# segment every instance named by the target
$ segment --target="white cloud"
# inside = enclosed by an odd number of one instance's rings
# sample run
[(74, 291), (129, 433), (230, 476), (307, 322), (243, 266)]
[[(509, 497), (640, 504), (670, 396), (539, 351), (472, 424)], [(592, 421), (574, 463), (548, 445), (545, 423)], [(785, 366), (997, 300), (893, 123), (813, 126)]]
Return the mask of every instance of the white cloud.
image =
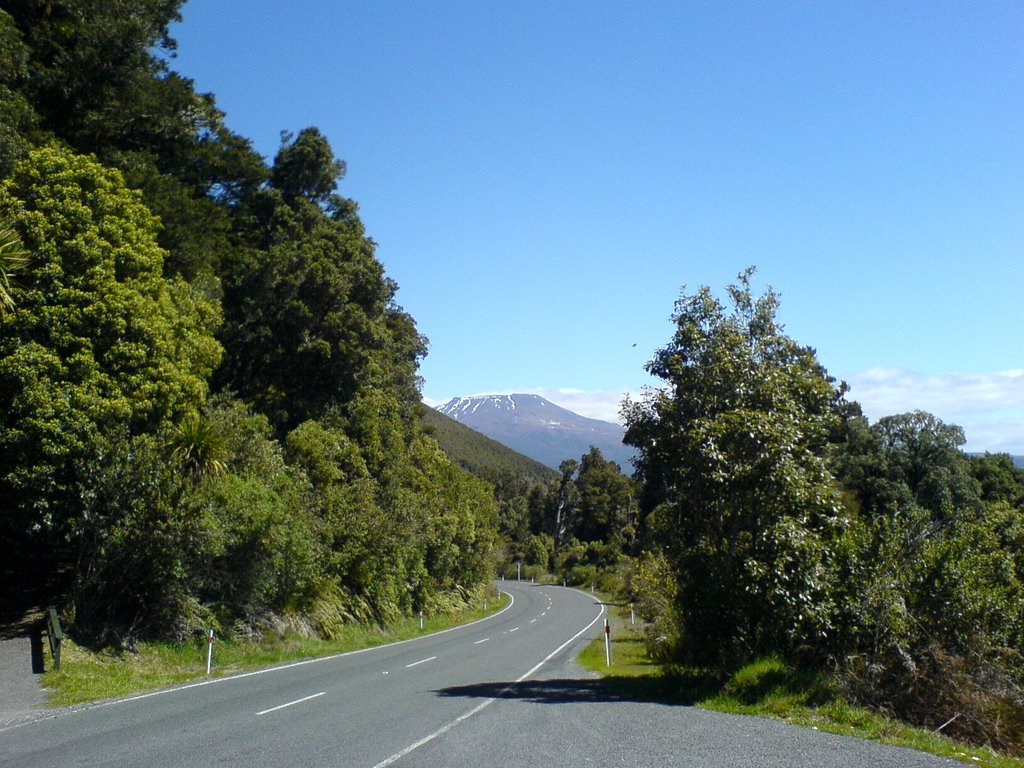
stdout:
[(916, 410), (928, 411), (944, 421), (964, 427), (967, 439), (965, 450), (1003, 452), (1024, 455), (1024, 369), (980, 374), (949, 374), (927, 375), (901, 369), (873, 368), (855, 374), (847, 379), (851, 387), (850, 397), (861, 404), (866, 415), (873, 420), (889, 415)]
[(623, 398), (628, 394), (636, 400), (640, 390), (614, 389), (607, 389), (591, 391), (569, 388), (527, 388), (518, 391), (530, 394), (537, 394), (555, 404), (586, 417), (620, 424), (619, 409)]

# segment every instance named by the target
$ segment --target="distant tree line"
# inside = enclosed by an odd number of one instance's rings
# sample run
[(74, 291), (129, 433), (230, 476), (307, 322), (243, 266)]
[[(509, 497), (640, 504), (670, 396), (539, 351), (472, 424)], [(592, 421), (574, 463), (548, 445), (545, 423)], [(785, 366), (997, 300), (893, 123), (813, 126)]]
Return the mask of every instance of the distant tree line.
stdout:
[(421, 428), (418, 365), (427, 347), (413, 320), (395, 301), (397, 285), (385, 275), (353, 202), (336, 192), (346, 170), (316, 127), (285, 134), (271, 164), (227, 126), (213, 98), (168, 68), (168, 25), (179, 18), (180, 0), (25, 0), (2, 3), (0, 23), (0, 534), (5, 554), (3, 591), (9, 603), (60, 599), (80, 639), (112, 644), (134, 636), (181, 637), (210, 624), (254, 633), (274, 621), (329, 635), (346, 621), (381, 622), (415, 611), (457, 607), (490, 578), (498, 508), (489, 486), (456, 467)]
[(638, 523), (639, 505), (637, 485), (616, 462), (605, 459), (598, 448), (592, 447), (578, 459), (566, 459), (561, 463), (558, 474), (546, 482), (517, 483), (508, 478), (495, 482), (504, 552), (499, 565), (505, 573), (515, 573), (518, 567), (530, 578), (551, 574), (571, 585), (599, 586), (608, 591), (617, 591), (630, 557), (640, 551)]

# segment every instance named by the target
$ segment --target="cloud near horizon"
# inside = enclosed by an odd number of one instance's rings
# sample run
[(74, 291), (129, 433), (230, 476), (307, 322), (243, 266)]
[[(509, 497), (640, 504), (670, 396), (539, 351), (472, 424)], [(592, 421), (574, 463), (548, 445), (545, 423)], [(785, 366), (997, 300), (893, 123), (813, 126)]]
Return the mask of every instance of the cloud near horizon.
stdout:
[[(864, 412), (873, 422), (885, 416), (917, 410), (928, 411), (946, 423), (959, 425), (964, 429), (967, 440), (964, 450), (975, 452), (1002, 452), (1024, 456), (1024, 369), (982, 374), (950, 374), (926, 375), (897, 368), (872, 368), (845, 378), (851, 389), (847, 397), (860, 403)], [(481, 392), (472, 396), (518, 393), (537, 394), (554, 403), (587, 417), (621, 424), (618, 413), (625, 394), (636, 400), (641, 399), (642, 389), (606, 389), (589, 391), (571, 388), (526, 387), (497, 392)], [(426, 404), (432, 407), (448, 402), (423, 398)]]
[(1017, 455), (1024, 455), (1024, 369), (978, 374), (948, 374), (926, 375), (897, 368), (872, 368), (853, 375), (846, 379), (851, 388), (848, 397), (860, 403), (866, 415), (873, 421), (885, 416), (916, 410), (928, 411), (945, 422), (963, 427), (967, 440), (965, 451), (1005, 452)]

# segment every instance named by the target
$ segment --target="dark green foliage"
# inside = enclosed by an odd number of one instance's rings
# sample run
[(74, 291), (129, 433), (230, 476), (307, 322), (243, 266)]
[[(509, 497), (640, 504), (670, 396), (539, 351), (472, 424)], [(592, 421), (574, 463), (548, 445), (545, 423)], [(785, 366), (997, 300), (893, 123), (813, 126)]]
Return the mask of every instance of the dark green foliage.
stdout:
[(23, 158), (30, 145), (28, 135), (33, 132), (37, 117), (28, 101), (17, 89), (27, 76), (29, 52), (13, 19), (5, 10), (0, 9), (0, 177), (7, 175), (12, 169), (15, 161)]
[(501, 513), (501, 531), (508, 541), (500, 569), (509, 573), (519, 561), (542, 573), (552, 573), (558, 578), (574, 584), (610, 583), (613, 574), (636, 547), (635, 504), (636, 489), (633, 481), (623, 475), (615, 462), (606, 461), (597, 448), (593, 447), (578, 460), (570, 459), (563, 462), (559, 476), (543, 484), (520, 485), (511, 496), (503, 497), (513, 485), (498, 490)]
[(857, 700), (893, 711), (912, 722), (936, 728), (948, 719), (947, 710), (962, 713), (946, 732), (1002, 748), (1020, 748), (1022, 733), (1010, 714), (1020, 706), (1023, 685), (1020, 652), (1024, 639), (1024, 516), (1007, 502), (1017, 488), (1011, 464), (997, 457), (969, 458), (959, 451), (963, 432), (925, 413), (916, 412), (884, 418), (870, 428), (862, 417), (854, 416), (845, 432), (847, 439), (836, 446), (834, 463), (854, 516), (838, 551), (837, 564), (843, 576), (839, 584), (836, 648), (846, 689)]
[(383, 277), (383, 268), (373, 255), (373, 243), (357, 228), (328, 219), (318, 207), (302, 198), (273, 208), (270, 217), (274, 243), (265, 251), (253, 251), (248, 262), (225, 277), (225, 322), (222, 340), (228, 352), (220, 374), (221, 383), (257, 405), (283, 432), (334, 407), (341, 407), (352, 400), (361, 386), (381, 387), (408, 403), (418, 398), (416, 368), (426, 346), (410, 319), (394, 303), (396, 285)]
[(327, 204), (346, 170), (344, 162), (336, 159), (325, 137), (315, 128), (306, 128), (295, 137), (289, 132), (282, 132), (282, 145), (274, 161), (270, 183), (283, 194), (286, 201), (293, 202), (300, 197), (319, 205)]
[(140, 91), (151, 85), (164, 68), (149, 52), (155, 46), (173, 47), (165, 32), (170, 21), (177, 20), (181, 0), (71, 0), (57, 3), (44, 0), (23, 0), (4, 3), (21, 33), (30, 54), (22, 89), (41, 118), (42, 125), (84, 151), (94, 152), (131, 129), (140, 137), (159, 135), (159, 116), (149, 111), (133, 110)]
[(1019, 508), (1024, 506), (1024, 470), (1014, 464), (1012, 456), (1005, 454), (993, 454), (987, 453), (982, 456), (971, 456), (971, 471), (974, 478), (979, 483), (982, 499), (987, 502), (1003, 502)]
[(600, 541), (613, 543), (620, 549), (634, 543), (636, 537), (634, 500), (635, 488), (631, 480), (623, 475), (618, 464), (604, 459), (599, 449), (593, 447), (581, 457), (575, 483), (578, 495), (578, 501), (572, 521), (573, 535), (581, 541), (589, 542)]
[(386, 621), (414, 610), (453, 607), (489, 577), (498, 510), (488, 487), (455, 467), (418, 427), (418, 364), (427, 343), (395, 300), (397, 286), (385, 276), (352, 202), (335, 193), (345, 167), (315, 127), (286, 137), (271, 169), (242, 138), (227, 129), (211, 95), (196, 94), (192, 82), (171, 72), (163, 55), (174, 50), (167, 25), (178, 18), (179, 0), (26, 0), (6, 3), (0, 14), (0, 220), (4, 229), (0, 331), (0, 461), (0, 536), (17, 561), (4, 567), (15, 576), (3, 597), (21, 594), (45, 572), (46, 599), (72, 608), (79, 636), (100, 643), (143, 635), (183, 636), (211, 623), (246, 634), (281, 625), (330, 635), (345, 621)]
[(686, 658), (715, 666), (770, 653), (801, 664), (829, 665), (852, 699), (893, 712), (914, 723), (1012, 752), (1022, 749), (1024, 686), (1020, 650), (1024, 644), (1024, 515), (1020, 506), (1020, 476), (1007, 456), (965, 457), (962, 430), (921, 411), (886, 417), (872, 425), (825, 375), (811, 353), (783, 336), (774, 321), (775, 296), (751, 299), (745, 274), (730, 291), (734, 309), (727, 313), (706, 289), (678, 303), (674, 342), (659, 352), (649, 369), (669, 384), (638, 405), (627, 403), (628, 440), (641, 449), (638, 474), (646, 482), (642, 499), (652, 549), (633, 567), (630, 586), (649, 622), (648, 645), (659, 658)]
[(146, 635), (163, 634), (179, 629), (179, 619), (189, 611), (188, 575), (201, 541), (201, 520), (182, 502), (186, 490), (185, 477), (176, 471), (157, 440), (148, 435), (132, 437), (122, 432), (107, 439), (102, 459), (91, 465), (90, 492), (86, 513), (73, 522), (78, 552), (72, 595), (76, 632), (89, 643), (104, 644)]
[(204, 402), (207, 378), (220, 357), (220, 348), (211, 335), (219, 310), (180, 281), (165, 281), (161, 273), (163, 253), (154, 240), (155, 221), (116, 171), (103, 168), (94, 161), (52, 146), (33, 151), (0, 186), (0, 211), (13, 222), (31, 256), (31, 265), (15, 292), (17, 309), (0, 321), (0, 402), (4, 420), (0, 434), (0, 457), (4, 468), (0, 486), (5, 532), (29, 556), (39, 546), (66, 554), (75, 542), (77, 523), (93, 504), (92, 467), (103, 460), (113, 435), (150, 433)]
[(757, 299), (750, 294), (748, 270), (729, 290), (732, 308), (728, 310), (705, 288), (676, 302), (674, 339), (648, 365), (649, 372), (665, 381), (665, 388), (650, 392), (642, 404), (626, 404), (627, 442), (640, 450), (637, 472), (645, 484), (644, 507), (656, 541), (661, 544), (678, 580), (681, 651), (693, 661), (709, 662), (814, 643), (831, 628), (831, 578), (827, 569), (833, 532), (842, 525), (837, 492), (821, 452), (837, 421), (836, 406), (841, 394), (810, 351), (786, 337), (774, 318), (778, 300), (771, 291)]

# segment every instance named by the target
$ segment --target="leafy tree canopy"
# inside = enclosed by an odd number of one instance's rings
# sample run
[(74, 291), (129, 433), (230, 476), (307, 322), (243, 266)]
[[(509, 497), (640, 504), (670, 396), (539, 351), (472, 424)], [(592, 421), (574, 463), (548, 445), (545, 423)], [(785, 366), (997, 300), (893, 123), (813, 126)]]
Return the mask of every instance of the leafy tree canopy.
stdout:
[(749, 289), (753, 270), (746, 270), (728, 290), (732, 309), (728, 309), (706, 288), (680, 298), (675, 308), (673, 338), (648, 365), (648, 371), (665, 382), (665, 388), (650, 391), (642, 403), (625, 402), (626, 442), (639, 448), (638, 474), (646, 483), (644, 505), (678, 579), (683, 639), (687, 653), (697, 660), (789, 647), (829, 628), (826, 575), (822, 565), (828, 555), (829, 532), (839, 514), (838, 494), (821, 451), (838, 420), (836, 409), (842, 393), (818, 362), (813, 351), (788, 338), (774, 317), (779, 301), (772, 291), (755, 298)]
[(211, 335), (219, 320), (219, 310), (180, 280), (168, 281), (162, 277), (163, 252), (155, 241), (156, 222), (135, 193), (125, 187), (120, 173), (54, 145), (34, 150), (0, 186), (0, 214), (11, 220), (31, 256), (31, 267), (13, 293), (18, 307), (0, 322), (0, 402), (4, 420), (0, 432), (0, 463), (3, 467), (2, 498), (4, 509), (20, 511), (18, 530), (51, 529), (66, 536), (69, 520), (81, 514), (88, 501), (80, 497), (82, 473), (101, 456), (106, 437), (125, 427), (133, 434), (152, 431), (203, 403), (207, 392), (206, 381), (221, 357), (221, 347)]

